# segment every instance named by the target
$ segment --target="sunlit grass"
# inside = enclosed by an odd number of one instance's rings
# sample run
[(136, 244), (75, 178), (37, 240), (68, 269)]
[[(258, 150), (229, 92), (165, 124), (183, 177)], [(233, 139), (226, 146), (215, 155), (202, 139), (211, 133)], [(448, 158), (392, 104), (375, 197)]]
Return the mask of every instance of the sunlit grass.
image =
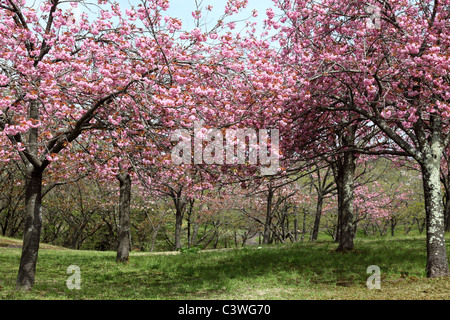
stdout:
[[(189, 299), (356, 299), (448, 299), (450, 295), (450, 282), (449, 278), (425, 279), (426, 249), (424, 236), (410, 238), (356, 239), (354, 251), (344, 254), (335, 252), (336, 244), (328, 241), (265, 246), (260, 249), (253, 247), (223, 251), (212, 251), (195, 254), (161, 255), (132, 253), (128, 264), (115, 263), (115, 252), (80, 251), (41, 249), (39, 253), (35, 286), (31, 292), (19, 292), (14, 290), (20, 257), (20, 249), (0, 248), (0, 299), (152, 299)], [(78, 265), (81, 270), (81, 290), (69, 290), (65, 283), (69, 276), (66, 272), (68, 265)], [(381, 290), (369, 290), (365, 284), (369, 276), (366, 272), (369, 265), (378, 265), (381, 270)]]

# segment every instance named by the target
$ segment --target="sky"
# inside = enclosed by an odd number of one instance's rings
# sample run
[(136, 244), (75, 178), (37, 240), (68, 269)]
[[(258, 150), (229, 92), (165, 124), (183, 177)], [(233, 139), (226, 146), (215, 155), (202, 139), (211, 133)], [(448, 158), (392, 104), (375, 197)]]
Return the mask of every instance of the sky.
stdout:
[[(196, 27), (192, 12), (198, 9), (196, 4), (198, 4), (203, 14), (201, 21), (201, 27), (203, 32), (210, 30), (216, 25), (217, 21), (223, 14), (228, 0), (169, 0), (170, 7), (167, 11), (162, 12), (163, 16), (175, 17), (181, 19), (183, 25), (181, 30), (190, 32)], [(271, 7), (277, 13), (273, 0), (248, 0), (248, 5), (238, 13), (228, 18), (223, 22), (227, 23), (232, 21), (237, 22), (236, 27), (232, 32), (238, 33), (245, 28), (246, 21), (257, 22), (256, 31), (256, 35), (261, 35), (263, 32), (263, 21), (267, 19), (266, 10)], [(83, 13), (87, 13), (91, 19), (95, 19), (97, 12), (96, 6), (97, 0), (84, 0), (93, 5), (89, 5), (89, 9), (82, 5), (75, 9), (70, 6), (71, 0), (64, 0), (59, 7), (63, 9), (71, 9), (75, 16), (79, 16)], [(110, 0), (118, 2), (123, 12), (132, 6), (138, 7), (140, 0)], [(26, 0), (26, 4), (34, 8), (39, 12), (41, 5), (45, 0)], [(208, 6), (213, 6), (212, 11), (203, 10)], [(255, 9), (258, 13), (257, 18), (252, 15)], [(74, 2), (82, 2), (83, 0), (74, 0)], [(109, 4), (105, 8), (109, 8)]]
[[(214, 8), (208, 15), (205, 21), (209, 24), (207, 26), (212, 27), (223, 13), (227, 2), (227, 0), (170, 0), (170, 8), (162, 14), (169, 16), (179, 18), (182, 20), (183, 24), (182, 30), (189, 31), (196, 27), (192, 13), (192, 12), (196, 10), (196, 4), (197, 2), (202, 9), (210, 5)], [(248, 6), (239, 13), (233, 16), (233, 19), (229, 18), (224, 22), (230, 22), (233, 20), (247, 20), (258, 23), (258, 26), (262, 26), (263, 20), (267, 18), (266, 13), (266, 9), (271, 7), (275, 9), (272, 0), (248, 0)], [(137, 6), (141, 1), (136, 0), (116, 0), (119, 4), (122, 10), (124, 10), (131, 7), (131, 5)], [(27, 0), (27, 3), (33, 3), (33, 6), (39, 7), (43, 0)], [(79, 6), (78, 9), (74, 9), (75, 13), (80, 13), (80, 10), (84, 11), (83, 6)], [(253, 10), (258, 10), (258, 17), (253, 17), (252, 14)], [(60, 7), (70, 7), (68, 1)], [(88, 0), (88, 2), (97, 2), (94, 0)], [(239, 30), (239, 23), (236, 30)], [(262, 28), (257, 28), (257, 30), (262, 30)], [(202, 11), (206, 13), (206, 9)], [(243, 21), (242, 26), (245, 24)], [(88, 14), (92, 15), (92, 12)]]
[[(184, 27), (189, 30), (194, 27), (194, 20), (191, 13), (196, 9), (195, 0), (170, 0), (171, 7), (167, 10), (168, 15), (182, 19)], [(257, 22), (262, 25), (262, 21), (267, 18), (265, 13), (266, 9), (273, 6), (273, 0), (249, 0), (249, 5), (232, 19), (243, 19)], [(204, 0), (196, 2), (201, 2), (201, 7), (205, 7), (209, 5), (213, 6), (213, 10), (209, 14), (207, 21), (213, 23), (219, 18), (224, 11), (227, 0)], [(252, 17), (252, 10), (257, 10), (259, 14), (257, 18)]]

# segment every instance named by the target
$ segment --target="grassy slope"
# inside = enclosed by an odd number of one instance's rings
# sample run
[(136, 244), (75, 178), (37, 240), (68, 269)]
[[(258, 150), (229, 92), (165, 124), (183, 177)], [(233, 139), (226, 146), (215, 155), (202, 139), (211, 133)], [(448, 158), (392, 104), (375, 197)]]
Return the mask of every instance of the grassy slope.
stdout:
[[(0, 248), (21, 248), (22, 242), (22, 241), (17, 239), (0, 236)], [(40, 244), (40, 249), (60, 250), (69, 250), (65, 248), (52, 245), (43, 243)]]
[[(255, 247), (197, 254), (162, 255), (133, 253), (128, 264), (115, 264), (115, 252), (106, 252), (40, 249), (35, 288), (30, 292), (15, 292), (14, 287), (20, 256), (20, 249), (0, 247), (0, 299), (241, 299), (245, 300), (256, 299), (450, 299), (450, 279), (425, 279), (426, 254), (424, 237), (368, 240), (356, 240), (356, 251), (344, 254), (333, 252), (337, 245), (328, 241), (271, 246), (259, 249)], [(369, 276), (366, 272), (368, 265), (379, 265), (382, 275), (381, 290), (369, 290), (366, 286), (366, 281)], [(81, 290), (68, 290), (65, 282), (69, 276), (66, 272), (68, 265), (78, 265), (81, 269)], [(0, 243), (6, 239), (0, 237)]]

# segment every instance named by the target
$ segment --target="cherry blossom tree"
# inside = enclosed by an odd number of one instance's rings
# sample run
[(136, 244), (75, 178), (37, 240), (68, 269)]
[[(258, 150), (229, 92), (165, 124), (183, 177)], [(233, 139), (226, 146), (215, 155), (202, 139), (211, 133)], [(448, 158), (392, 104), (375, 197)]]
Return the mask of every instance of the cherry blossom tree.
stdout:
[[(396, 148), (419, 164), (422, 171), (427, 219), (427, 276), (432, 277), (446, 276), (449, 272), (445, 247), (443, 210), (439, 174), (443, 152), (450, 142), (448, 127), (449, 109), (448, 49), (449, 40), (447, 36), (449, 11), (448, 1), (367, 1), (361, 2), (307, 1), (279, 1), (279, 6), (285, 13), (280, 23), (286, 22), (278, 39), (285, 48), (285, 59), (290, 59), (301, 75), (298, 87), (307, 92), (321, 92), (321, 98), (312, 98), (317, 106), (325, 106), (336, 111), (336, 116), (352, 111), (374, 124), (392, 141)], [(374, 17), (374, 10), (369, 9), (378, 8), (379, 15)]]
[[(0, 85), (4, 89), (1, 93), (0, 127), (3, 139), (9, 140), (9, 148), (2, 147), (2, 158), (8, 158), (17, 153), (27, 168), (25, 201), (26, 215), (23, 249), (17, 282), (17, 289), (29, 289), (33, 286), (41, 230), (42, 182), (47, 168), (63, 154), (70, 151), (70, 146), (75, 140), (87, 137), (96, 130), (103, 128), (102, 121), (118, 121), (116, 111), (131, 104), (136, 93), (158, 94), (156, 87), (171, 80), (167, 57), (155, 35), (157, 30), (150, 35), (127, 20), (139, 19), (150, 29), (153, 22), (161, 18), (155, 13), (157, 8), (167, 8), (168, 3), (161, 1), (152, 1), (125, 16), (116, 3), (101, 8), (99, 17), (90, 22), (86, 13), (77, 21), (71, 11), (61, 9), (62, 0), (44, 1), (40, 8), (40, 15), (24, 1), (5, 0), (0, 2), (0, 34), (1, 38), (0, 63)], [(98, 4), (105, 6), (109, 2), (101, 0)], [(150, 11), (154, 13), (153, 20), (148, 19)], [(96, 135), (90, 135), (94, 141)]]

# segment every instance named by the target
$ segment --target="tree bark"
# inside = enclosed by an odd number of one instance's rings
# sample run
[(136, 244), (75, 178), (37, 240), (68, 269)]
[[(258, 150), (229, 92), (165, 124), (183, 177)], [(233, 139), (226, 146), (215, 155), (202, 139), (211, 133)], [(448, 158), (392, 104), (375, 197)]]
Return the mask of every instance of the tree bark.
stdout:
[(446, 232), (450, 231), (450, 199), (446, 200), (444, 213), (445, 221), (445, 230)]
[(342, 165), (339, 169), (337, 185), (341, 192), (338, 192), (338, 196), (342, 196), (341, 201), (338, 201), (340, 206), (339, 210), (340, 222), (340, 226), (339, 243), (337, 251), (348, 251), (353, 249), (354, 245), (353, 241), (354, 237), (353, 214), (354, 208), (353, 203), (354, 193), (353, 195), (354, 187), (354, 176), (356, 168), (355, 161), (355, 155), (351, 152), (345, 152)]
[(336, 227), (334, 235), (334, 242), (339, 243), (341, 242), (342, 226), (342, 207), (343, 209), (342, 201), (343, 197), (342, 190), (342, 182), (340, 181), (340, 177), (336, 177), (337, 193), (337, 203), (338, 201), (337, 208), (337, 216)]
[(120, 184), (119, 214), (118, 246), (117, 253), (116, 262), (128, 262), (129, 258), (129, 254), (131, 247), (131, 239), (130, 216), (131, 187), (131, 179), (129, 173), (122, 173), (117, 175), (117, 179), (119, 180)]
[(187, 226), (187, 247), (190, 248), (191, 248), (191, 217), (189, 212), (188, 211)]
[(425, 200), (426, 222), (427, 244), (427, 265), (426, 267), (427, 277), (431, 278), (447, 276), (449, 273), (444, 234), (444, 215), (442, 203), (441, 186), (439, 175), (440, 173), (440, 152), (434, 152), (434, 154), (428, 156), (421, 166), (422, 172)]
[(391, 232), (391, 236), (393, 237), (395, 233), (395, 228), (397, 224), (397, 220), (393, 218), (391, 218), (390, 221)]
[(306, 231), (306, 219), (308, 212), (307, 208), (306, 210), (305, 208), (303, 214), (302, 229), (302, 233), (301, 240), (299, 241), (303, 242), (305, 237)]
[(198, 233), (200, 226), (200, 225), (197, 220), (198, 219), (194, 219), (193, 224), (193, 231), (191, 237), (191, 244), (196, 247), (197, 245), (198, 247), (198, 240), (197, 242)]
[[(444, 227), (446, 232), (450, 230), (450, 178), (450, 168), (448, 168), (448, 172), (447, 173), (442, 179), (442, 180), (444, 187), (444, 195), (445, 195), (443, 199), (444, 215)], [(447, 166), (449, 165), (448, 160), (447, 158)]]
[(273, 193), (273, 189), (269, 187), (268, 192), (267, 198), (266, 217), (264, 228), (263, 237), (263, 244), (268, 244), (270, 243), (270, 239), (271, 231), (270, 233), (271, 228), (272, 218), (272, 205)]
[(186, 204), (181, 198), (179, 192), (177, 195), (173, 195), (172, 197), (174, 202), (176, 211), (175, 228), (175, 244), (174, 242), (175, 248), (173, 249), (177, 250), (182, 248), (181, 235), (182, 237), (182, 227), (184, 212)]
[(159, 232), (160, 224), (158, 224), (158, 226), (154, 229), (153, 230), (152, 234), (151, 243), (150, 252), (153, 252), (155, 248), (158, 232)]
[(450, 164), (450, 160), (447, 154), (444, 151), (444, 158), (446, 162), (447, 166), (447, 170), (448, 171), (444, 172), (441, 167), (441, 180), (444, 187), (443, 208), (444, 206), (444, 227), (446, 232), (450, 231)]
[(25, 198), (25, 214), (26, 212), (25, 228), (23, 238), (22, 252), (17, 280), (16, 283), (16, 289), (21, 290), (30, 290), (34, 284), (35, 278), (36, 266), (38, 255), (40, 237), (42, 226), (42, 177), (43, 173), (41, 169), (37, 169), (29, 165), (26, 179), (28, 180), (27, 182)]
[(183, 190), (181, 187), (177, 192), (172, 188), (169, 194), (173, 201), (175, 209), (175, 229), (174, 250), (178, 250), (182, 248), (182, 243), (181, 239), (182, 233), (182, 227), (183, 219), (188, 199), (183, 199), (182, 194)]
[[(30, 158), (23, 157), (26, 167), (26, 172), (25, 211), (25, 228), (23, 236), (22, 252), (16, 284), (16, 289), (21, 290), (31, 290), (34, 284), (36, 268), (42, 225), (42, 181), (43, 175), (46, 165), (38, 164), (34, 164), (30, 162), (31, 158), (35, 158), (39, 151), (38, 144), (38, 128), (30, 128), (28, 136), (28, 141), (29, 149), (28, 154)], [(34, 101), (30, 103), (29, 115), (30, 119), (39, 120), (39, 103)]]
[(296, 211), (294, 221), (294, 241), (297, 242), (298, 242), (299, 239), (298, 238), (299, 233), (298, 226), (298, 214)]
[(188, 222), (187, 229), (187, 238), (188, 248), (192, 248), (191, 247), (193, 244), (191, 237), (191, 227), (193, 215), (193, 208), (195, 200), (196, 199), (190, 199), (189, 202), (189, 208), (187, 211), (188, 216), (187, 219), (187, 224)]
[(318, 195), (316, 208), (315, 219), (312, 233), (310, 239), (310, 241), (316, 241), (318, 237), (319, 228), (320, 226), (320, 222), (322, 214), (323, 200), (323, 196), (320, 192)]

